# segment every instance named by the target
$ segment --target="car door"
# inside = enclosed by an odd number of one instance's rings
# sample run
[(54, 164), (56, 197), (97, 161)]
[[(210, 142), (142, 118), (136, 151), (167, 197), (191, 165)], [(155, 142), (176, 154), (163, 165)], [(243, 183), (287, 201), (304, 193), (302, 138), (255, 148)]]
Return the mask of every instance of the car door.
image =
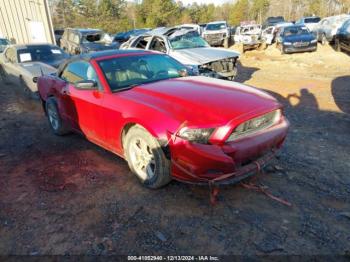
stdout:
[[(68, 64), (63, 71), (60, 77), (66, 81), (66, 86), (62, 88), (61, 94), (61, 98), (63, 105), (66, 110), (67, 117), (72, 122), (74, 127), (79, 130), (90, 140), (99, 144), (102, 143), (104, 136), (104, 128), (101, 116), (101, 105), (104, 98), (104, 94), (93, 66), (88, 61), (78, 60)], [(79, 88), (77, 84), (87, 80), (91, 80), (96, 82), (96, 87), (87, 89)]]

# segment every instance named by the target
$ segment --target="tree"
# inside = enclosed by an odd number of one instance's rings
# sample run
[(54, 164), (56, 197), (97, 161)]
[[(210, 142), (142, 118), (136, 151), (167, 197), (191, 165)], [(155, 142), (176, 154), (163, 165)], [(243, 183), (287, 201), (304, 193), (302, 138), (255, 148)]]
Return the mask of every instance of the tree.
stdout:
[(58, 0), (54, 9), (55, 15), (53, 20), (54, 24), (58, 24), (60, 28), (74, 25), (75, 20), (76, 16), (75, 9), (75, 3), (71, 0)]
[(249, 13), (250, 9), (249, 2), (248, 0), (238, 0), (234, 6), (232, 8), (231, 14), (229, 18), (229, 22), (233, 25), (239, 25), (241, 21), (243, 21), (249, 19)]
[(268, 10), (270, 2), (269, 0), (254, 0), (252, 4), (251, 10), (250, 10), (252, 18), (257, 21), (261, 24), (263, 22), (263, 18), (264, 18)]

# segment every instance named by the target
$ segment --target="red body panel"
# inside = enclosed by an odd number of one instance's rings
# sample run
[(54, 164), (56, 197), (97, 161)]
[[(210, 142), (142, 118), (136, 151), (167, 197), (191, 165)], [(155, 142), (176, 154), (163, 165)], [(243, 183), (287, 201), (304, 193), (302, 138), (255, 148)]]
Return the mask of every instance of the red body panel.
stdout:
[[(237, 126), (243, 122), (282, 107), (277, 101), (269, 95), (256, 89), (236, 83), (215, 79), (200, 77), (188, 77), (167, 80), (141, 85), (128, 90), (112, 93), (103, 74), (96, 61), (92, 59), (90, 63), (94, 66), (104, 91), (90, 90), (79, 90), (55, 76), (46, 76), (38, 79), (38, 88), (43, 102), (52, 95), (57, 98), (60, 115), (72, 128), (82, 133), (91, 141), (123, 157), (122, 136), (123, 128), (129, 124), (139, 124), (146, 129), (163, 144), (169, 141), (169, 147), (172, 160), (192, 174), (190, 177), (185, 171), (172, 165), (172, 173), (174, 178), (184, 181), (195, 182), (195, 177), (211, 179), (223, 174), (236, 171), (247, 163), (255, 160), (272, 150), (278, 149), (282, 144), (286, 136), (288, 128), (288, 123), (284, 116), (278, 124), (260, 132), (235, 142), (227, 143), (225, 141)], [(208, 144), (195, 144), (173, 136), (185, 122), (187, 127), (198, 128), (216, 128)], [(96, 60), (105, 59), (101, 57)]]

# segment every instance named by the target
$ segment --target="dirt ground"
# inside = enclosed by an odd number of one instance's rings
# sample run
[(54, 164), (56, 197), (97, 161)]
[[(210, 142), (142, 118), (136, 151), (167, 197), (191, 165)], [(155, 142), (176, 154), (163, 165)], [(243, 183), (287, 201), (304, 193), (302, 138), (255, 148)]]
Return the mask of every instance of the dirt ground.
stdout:
[(221, 255), (234, 254), (350, 254), (350, 78), (349, 74), (350, 58), (347, 54), (335, 52), (331, 47), (319, 47), (318, 53), (282, 55), (272, 47), (264, 51), (252, 51), (242, 55), (238, 81), (267, 90), (284, 104), (291, 126), (287, 141), (277, 158), (258, 179), (271, 193), (292, 203), (292, 207), (285, 206), (261, 193), (246, 189), (239, 185), (222, 188), (217, 206), (210, 206), (207, 188), (187, 185), (175, 182), (160, 190), (149, 190), (142, 187), (122, 159), (90, 143), (80, 136), (74, 134), (59, 138), (52, 134), (39, 104), (24, 97), (19, 87), (1, 84), (0, 91), (0, 255), (15, 254), (19, 255), (102, 254), (156, 255), (163, 254)]

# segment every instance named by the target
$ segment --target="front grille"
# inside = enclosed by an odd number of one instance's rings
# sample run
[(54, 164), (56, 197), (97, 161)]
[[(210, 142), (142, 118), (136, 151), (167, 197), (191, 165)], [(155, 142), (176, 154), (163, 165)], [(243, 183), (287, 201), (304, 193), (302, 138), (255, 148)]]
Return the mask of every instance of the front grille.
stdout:
[(296, 42), (292, 45), (295, 47), (304, 47), (309, 46), (309, 42)]
[(261, 130), (266, 129), (277, 123), (280, 120), (281, 116), (281, 110), (276, 110), (271, 112), (247, 121), (239, 125), (233, 132), (228, 139), (227, 142), (230, 142), (257, 132)]
[(223, 38), (224, 34), (222, 33), (219, 33), (215, 34), (211, 34), (205, 35), (205, 39), (209, 41), (214, 41), (221, 40)]

